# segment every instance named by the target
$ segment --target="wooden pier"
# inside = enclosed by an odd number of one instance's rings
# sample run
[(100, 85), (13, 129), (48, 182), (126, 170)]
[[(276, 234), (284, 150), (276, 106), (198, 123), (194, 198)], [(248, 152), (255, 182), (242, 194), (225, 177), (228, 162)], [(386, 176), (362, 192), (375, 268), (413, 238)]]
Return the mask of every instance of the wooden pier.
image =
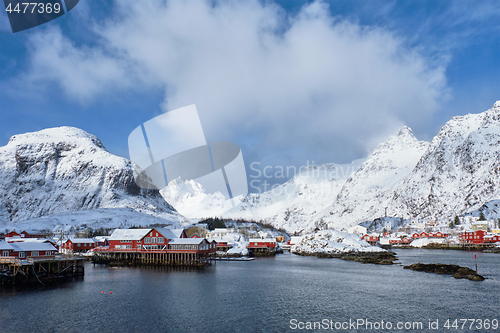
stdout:
[(112, 266), (136, 266), (140, 265), (163, 266), (176, 266), (195, 267), (210, 266), (213, 260), (211, 256), (190, 252), (176, 253), (167, 252), (167, 250), (122, 250), (118, 251), (116, 250), (100, 249), (98, 248), (94, 250), (93, 264), (104, 264)]
[(84, 258), (77, 257), (47, 258), (41, 258), (21, 260), (15, 257), (0, 257), (0, 285), (8, 284), (29, 283), (42, 283), (72, 277), (84, 275)]

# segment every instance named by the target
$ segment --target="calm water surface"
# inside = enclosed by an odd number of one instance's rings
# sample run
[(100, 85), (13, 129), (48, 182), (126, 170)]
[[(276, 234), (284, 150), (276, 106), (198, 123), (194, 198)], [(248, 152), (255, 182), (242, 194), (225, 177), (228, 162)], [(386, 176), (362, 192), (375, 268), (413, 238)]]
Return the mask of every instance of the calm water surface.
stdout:
[[(493, 329), (445, 329), (443, 325), (447, 319), (473, 318), (480, 319), (500, 319), (500, 254), (477, 253), (479, 273), (488, 278), (482, 282), (455, 279), (450, 276), (403, 270), (401, 266), (378, 266), (334, 259), (321, 259), (286, 254), (247, 262), (219, 262), (211, 267), (199, 270), (154, 268), (109, 268), (87, 263), (85, 278), (53, 287), (41, 287), (0, 289), (0, 332), (244, 332), (282, 332), (315, 331), (297, 328), (299, 323), (330, 321), (334, 323), (360, 319), (376, 322), (419, 322), (423, 323), (423, 330), (401, 330), (397, 332), (500, 332)], [(429, 250), (396, 250), (401, 263), (407, 264), (419, 262), (457, 264), (474, 268), (474, 252)], [(323, 332), (386, 332), (398, 330), (368, 329), (364, 326), (357, 329), (316, 329)], [(439, 330), (428, 330), (428, 321), (438, 319)], [(297, 326), (291, 325), (291, 319), (296, 319)]]

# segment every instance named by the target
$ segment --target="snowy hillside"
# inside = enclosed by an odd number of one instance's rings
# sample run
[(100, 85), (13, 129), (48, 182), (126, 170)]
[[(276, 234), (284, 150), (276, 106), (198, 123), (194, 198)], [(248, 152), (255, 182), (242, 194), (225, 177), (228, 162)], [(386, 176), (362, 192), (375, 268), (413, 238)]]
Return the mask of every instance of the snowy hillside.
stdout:
[(140, 189), (134, 182), (132, 161), (110, 154), (96, 137), (80, 129), (69, 127), (61, 127), (42, 130), (38, 132), (16, 135), (11, 138), (6, 146), (0, 148), (0, 219), (3, 223), (23, 221), (57, 213), (103, 208), (127, 208), (164, 218), (173, 223), (178, 221), (181, 216), (160, 196), (158, 191)]
[(142, 226), (144, 227), (157, 224), (162, 224), (171, 225), (173, 229), (181, 226), (177, 221), (169, 220), (143, 213), (138, 212), (130, 208), (110, 208), (102, 209), (97, 209), (83, 210), (49, 215), (20, 222), (12, 222), (4, 224), (0, 226), (0, 233), (15, 230), (19, 232), (23, 230), (52, 230), (58, 225), (62, 226), (66, 225), (73, 226), (76, 228), (84, 225), (95, 230), (101, 228), (128, 228), (134, 226)]
[(500, 217), (500, 200), (493, 200), (485, 204), (478, 209), (470, 212), (469, 213), (468, 215), (479, 217), (481, 212), (483, 213), (486, 219), (499, 219)]
[(292, 246), (291, 252), (305, 254), (314, 255), (320, 253), (326, 253), (333, 254), (359, 252), (382, 252), (386, 251), (377, 246), (372, 246), (358, 236), (353, 234), (346, 233), (333, 230), (324, 230), (311, 234), (304, 235), (296, 245)]
[(335, 164), (313, 165), (304, 168), (290, 180), (270, 191), (259, 194), (251, 194), (244, 198), (234, 198), (235, 207), (220, 194), (206, 194), (198, 183), (192, 181), (188, 181), (179, 184), (172, 182), (165, 188), (161, 192), (164, 198), (169, 202), (182, 214), (189, 217), (197, 217), (218, 216), (226, 218), (238, 218), (257, 221), (261, 220), (272, 225), (277, 228), (283, 228), (290, 233), (314, 230), (314, 215), (330, 205), (340, 190), (345, 180), (355, 172), (363, 160), (357, 160), (350, 164), (342, 165)]
[[(189, 189), (182, 189), (178, 186), (162, 191), (165, 198), (175, 206), (202, 216), (217, 216), (255, 220), (262, 220), (290, 233), (304, 233), (328, 228), (343, 230), (363, 222), (367, 224), (386, 215), (400, 224), (403, 219), (433, 217), (445, 219), (475, 211), (484, 204), (500, 197), (500, 100), (489, 110), (482, 113), (453, 118), (443, 127), (430, 143), (417, 140), (409, 127), (404, 127), (374, 150), (362, 164), (358, 161), (353, 163), (349, 172), (335, 164), (311, 167), (275, 189), (261, 194), (252, 194), (227, 211), (229, 203), (215, 195), (207, 195), (193, 183), (183, 184)], [(327, 171), (315, 175), (311, 171), (316, 167)], [(337, 170), (344, 171), (339, 173), (328, 173)]]
[(353, 176), (347, 179), (340, 192), (331, 205), (322, 213), (317, 224), (340, 230), (361, 222), (385, 216), (385, 208), (388, 207), (388, 214), (392, 213), (391, 203), (394, 187), (405, 179), (412, 171), (429, 146), (427, 142), (418, 141), (410, 128), (404, 127), (395, 135), (390, 137), (386, 142), (379, 144)]
[[(163, 188), (160, 192), (163, 198), (174, 206), (177, 211), (184, 216), (190, 218), (215, 217), (232, 208), (232, 204), (222, 193), (218, 192), (211, 194), (206, 194), (202, 186), (202, 185), (193, 180), (188, 180), (183, 182), (178, 180), (171, 181), (165, 188)], [(239, 198), (234, 198), (234, 202), (238, 202), (243, 198), (237, 197)]]
[(391, 204), (394, 209), (394, 214), (401, 216), (423, 217), (432, 216), (444, 219), (479, 209), (483, 204), (496, 199), (500, 199), (500, 101), (497, 101), (491, 109), (479, 114), (472, 114), (452, 118), (439, 132), (433, 139), (429, 148), (420, 160), (410, 175), (402, 182), (396, 186)]

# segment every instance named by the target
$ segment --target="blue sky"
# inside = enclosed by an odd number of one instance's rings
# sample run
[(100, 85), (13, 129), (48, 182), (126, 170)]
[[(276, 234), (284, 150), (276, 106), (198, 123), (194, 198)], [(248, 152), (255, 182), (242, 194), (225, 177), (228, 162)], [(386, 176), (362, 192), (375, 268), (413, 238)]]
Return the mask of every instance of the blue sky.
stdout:
[(64, 125), (79, 127), (97, 136), (112, 153), (128, 158), (127, 137), (135, 127), (161, 113), (193, 103), (197, 105), (207, 140), (235, 142), (241, 146), (247, 166), (253, 162), (274, 166), (305, 165), (307, 161), (344, 163), (366, 156), (375, 146), (404, 125), (410, 126), (419, 140), (430, 140), (444, 123), (454, 116), (486, 111), (500, 98), (500, 8), (497, 1), (366, 1), (356, 0), (313, 2), (299, 1), (210, 1), (206, 2), (164, 1), (81, 1), (71, 12), (47, 24), (14, 34), (10, 30), (5, 12), (0, 15), (0, 145), (5, 145), (11, 135)]

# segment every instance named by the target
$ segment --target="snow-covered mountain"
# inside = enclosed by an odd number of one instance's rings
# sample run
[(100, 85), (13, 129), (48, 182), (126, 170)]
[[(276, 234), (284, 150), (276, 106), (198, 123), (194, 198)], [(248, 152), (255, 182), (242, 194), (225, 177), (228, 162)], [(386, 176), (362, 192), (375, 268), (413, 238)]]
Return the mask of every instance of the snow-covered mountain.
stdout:
[(432, 216), (442, 219), (448, 218), (478, 209), (484, 204), (495, 199), (500, 199), (500, 101), (497, 101), (491, 109), (479, 114), (471, 114), (452, 118), (439, 132), (433, 139), (428, 149), (422, 157), (410, 175), (395, 187), (393, 198), (391, 205), (394, 209), (394, 214), (401, 216), (423, 217)]
[[(174, 206), (177, 211), (184, 216), (190, 218), (215, 217), (232, 208), (232, 203), (220, 192), (212, 193), (206, 193), (201, 184), (193, 180), (187, 180), (183, 182), (177, 179), (172, 181), (164, 188), (160, 192), (163, 198)], [(234, 200), (239, 202), (242, 198), (235, 198)]]
[(137, 211), (163, 218), (173, 223), (178, 222), (181, 217), (160, 195), (157, 190), (144, 190), (136, 186), (133, 175), (133, 166), (131, 161), (111, 154), (104, 147), (98, 138), (80, 129), (69, 127), (58, 127), (31, 133), (16, 135), (11, 138), (6, 146), (0, 148), (0, 220), (4, 223), (23, 221), (57, 213), (104, 208), (131, 208)]
[(418, 141), (408, 127), (404, 127), (395, 135), (376, 147), (366, 160), (359, 160), (347, 165), (328, 164), (319, 166), (308, 166), (287, 182), (270, 191), (227, 201), (222, 194), (206, 194), (200, 184), (193, 181), (180, 182), (174, 181), (161, 191), (141, 190), (134, 182), (132, 162), (108, 153), (97, 138), (79, 129), (66, 127), (45, 130), (12, 137), (7, 145), (0, 148), (0, 218), (6, 221), (21, 221), (57, 213), (102, 208), (129, 208), (177, 222), (181, 217), (167, 202), (189, 217), (205, 217), (214, 216), (262, 221), (292, 233), (305, 233), (328, 227), (341, 230), (362, 222), (371, 221), (386, 215), (403, 219), (433, 217), (443, 219), (474, 212), (486, 204), (500, 199), (500, 100), (491, 109), (479, 114), (471, 114), (451, 119), (429, 143)]
[(361, 222), (385, 216), (385, 208), (388, 207), (388, 214), (392, 211), (391, 203), (393, 196), (394, 187), (403, 181), (413, 170), (429, 146), (429, 142), (418, 141), (413, 134), (412, 130), (405, 126), (396, 134), (383, 143), (379, 144), (353, 176), (347, 179), (338, 195), (330, 206), (319, 217), (317, 224), (324, 228), (326, 226), (340, 230)]
[(230, 200), (226, 200), (221, 193), (206, 194), (200, 184), (193, 181), (187, 181), (182, 183), (172, 182), (160, 192), (164, 198), (169, 202), (182, 214), (189, 217), (197, 217), (220, 216), (226, 218), (244, 219), (264, 222), (272, 224), (275, 228), (282, 228), (291, 233), (306, 231), (312, 231), (314, 227), (314, 221), (316, 214), (326, 208), (334, 199), (339, 192), (345, 180), (353, 174), (364, 160), (357, 160), (351, 163), (343, 165), (335, 164), (311, 165), (303, 168), (290, 180), (270, 191), (259, 194), (251, 194), (244, 198), (234, 198), (234, 209)]
[(135, 226), (147, 227), (153, 225), (168, 225), (174, 228), (179, 228), (187, 225), (182, 220), (180, 224), (171, 219), (167, 220), (156, 216), (136, 211), (130, 208), (99, 208), (97, 209), (81, 210), (48, 215), (20, 222), (13, 222), (0, 225), (0, 232), (6, 233), (13, 230), (21, 231), (22, 230), (46, 230), (51, 231), (57, 226), (72, 226), (76, 229), (80, 227), (91, 228), (95, 230), (102, 228), (129, 228)]
[[(304, 233), (317, 229), (332, 228), (341, 230), (362, 222), (370, 221), (385, 216), (387, 207), (387, 216), (406, 219), (432, 217), (445, 219), (475, 211), (485, 204), (500, 198), (500, 100), (491, 109), (479, 114), (471, 114), (451, 119), (439, 132), (430, 143), (417, 140), (409, 127), (404, 127), (373, 151), (355, 173), (337, 177), (312, 177), (307, 174), (299, 174), (274, 190), (259, 194), (252, 194), (237, 204), (236, 207), (224, 212), (228, 205), (220, 198), (205, 195), (201, 189), (193, 191), (196, 184), (188, 184), (191, 188), (189, 198), (193, 204), (192, 208), (199, 215), (203, 215), (203, 206), (212, 208), (209, 214), (230, 218), (241, 218), (264, 221), (292, 233), (299, 232)], [(185, 204), (182, 209), (190, 209), (178, 186), (168, 191), (177, 193), (166, 198), (175, 206)], [(321, 168), (336, 168), (333, 164)]]

